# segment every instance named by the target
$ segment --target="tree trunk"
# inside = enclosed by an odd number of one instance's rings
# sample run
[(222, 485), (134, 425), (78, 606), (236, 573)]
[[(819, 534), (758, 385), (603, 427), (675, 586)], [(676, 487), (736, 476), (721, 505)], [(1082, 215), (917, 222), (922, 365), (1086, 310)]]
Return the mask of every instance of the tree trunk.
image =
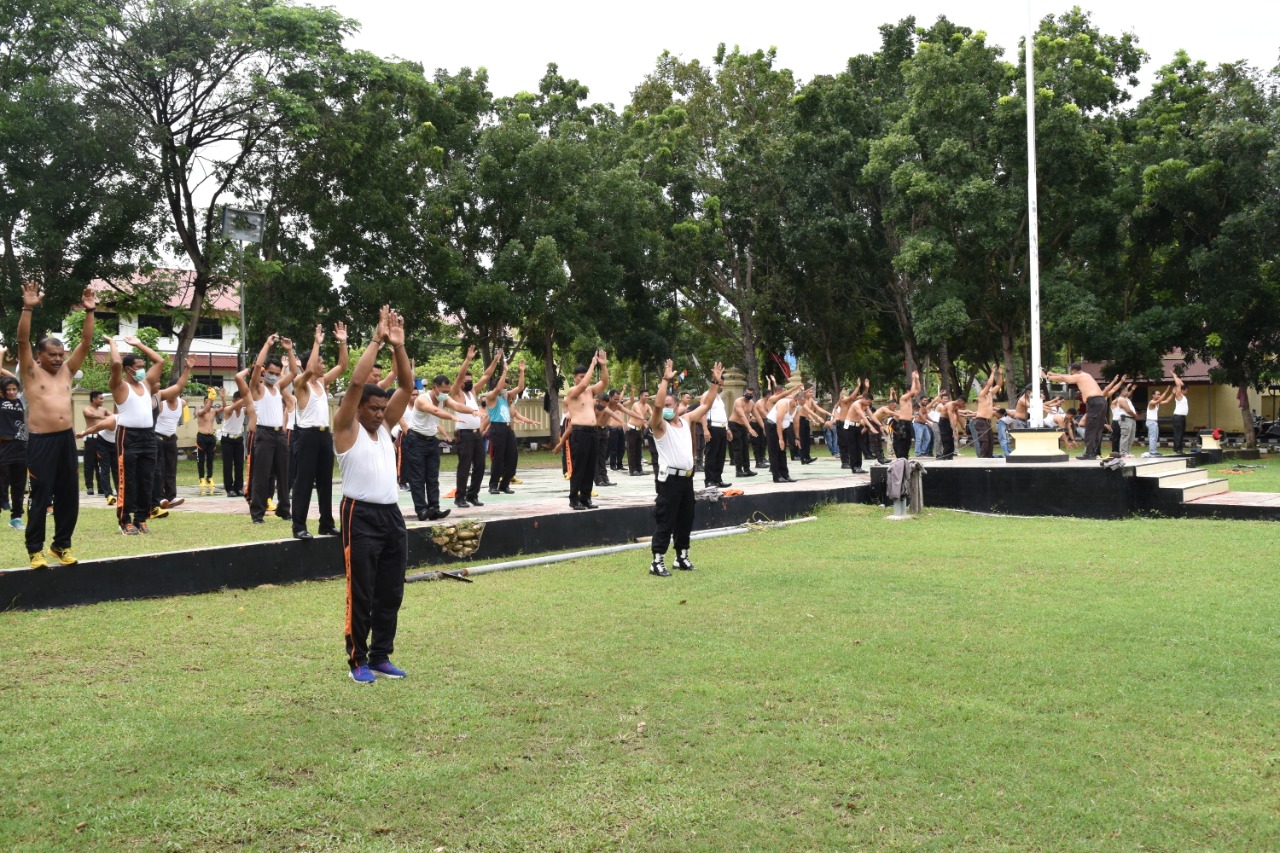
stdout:
[(1247, 387), (1241, 385), (1238, 389), (1238, 403), (1241, 410), (1244, 438), (1244, 446), (1249, 449), (1255, 449), (1257, 445), (1257, 436), (1251, 410), (1249, 408), (1249, 403)]
[(550, 440), (553, 444), (559, 441), (560, 435), (560, 407), (559, 394), (556, 388), (556, 367), (554, 359), (553, 333), (548, 329), (544, 334), (543, 346), (545, 383), (548, 404), (547, 411), (549, 420)]
[(946, 392), (953, 395), (957, 389), (953, 374), (953, 367), (950, 358), (947, 344), (943, 343), (939, 348), (938, 355), (939, 377), (939, 393)]
[(743, 358), (748, 387), (761, 387), (757, 384), (761, 381), (755, 343), (753, 322), (747, 310), (738, 310), (742, 333)]
[(1015, 342), (1011, 331), (1002, 328), (1001, 335), (1005, 374), (1005, 388), (1006, 400), (1011, 404), (1015, 403), (1019, 395), (1020, 379), (1015, 370)]
[(211, 283), (212, 277), (208, 272), (198, 267), (193, 281), (191, 300), (188, 307), (188, 314), (179, 338), (171, 372), (168, 380), (171, 384), (181, 375), (184, 364), (191, 347), (206, 295)]

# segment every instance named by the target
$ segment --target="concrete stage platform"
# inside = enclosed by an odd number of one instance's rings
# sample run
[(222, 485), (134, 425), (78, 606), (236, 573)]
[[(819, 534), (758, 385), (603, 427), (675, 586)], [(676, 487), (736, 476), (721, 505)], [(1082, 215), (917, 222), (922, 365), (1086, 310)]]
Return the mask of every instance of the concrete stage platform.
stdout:
[[(1048, 515), (1109, 519), (1139, 514), (1172, 517), (1280, 520), (1280, 494), (1228, 493), (1226, 481), (1190, 464), (1190, 457), (1167, 456), (1157, 459), (1129, 459), (1111, 469), (1094, 462), (1006, 464), (1003, 459), (922, 459), (924, 507), (1019, 515)], [(623, 544), (653, 533), (653, 481), (651, 476), (633, 477), (610, 471), (618, 486), (596, 488), (597, 510), (573, 511), (568, 506), (567, 483), (557, 468), (520, 471), (515, 495), (491, 495), (482, 487), (483, 507), (456, 510), (442, 522), (418, 523), (407, 491), (399, 495), (409, 529), (409, 566), (446, 568), (460, 559), (446, 549), (465, 545), (470, 562), (503, 560), (529, 554)], [(21, 569), (0, 572), (0, 602), (8, 608), (35, 609), (338, 577), (344, 573), (338, 538), (320, 537), (310, 541), (288, 539), (134, 557), (85, 561), (78, 566), (44, 571)], [(774, 484), (768, 472), (732, 483), (745, 494), (699, 502), (695, 528), (701, 530), (742, 524), (756, 517), (778, 520), (800, 516), (825, 503), (883, 503), (887, 467), (872, 466), (869, 474), (854, 475), (840, 468), (838, 460), (822, 452), (809, 466), (790, 465), (795, 484)], [(186, 505), (174, 510), (166, 524), (178, 524), (189, 512), (226, 515), (228, 538), (234, 538), (236, 525), (250, 523), (244, 499), (197, 496), (195, 488), (185, 488)], [(452, 488), (452, 475), (445, 476), (444, 489)], [(637, 571), (648, 560), (637, 556)]]
[[(654, 483), (652, 476), (629, 477), (625, 472), (609, 472), (617, 486), (596, 488), (597, 510), (573, 511), (568, 505), (568, 485), (558, 468), (521, 470), (515, 495), (489, 495), (486, 479), (481, 491), (482, 508), (454, 509), (445, 521), (417, 522), (409, 492), (399, 493), (409, 532), (409, 567), (446, 567), (460, 560), (435, 541), (449, 527), (451, 544), (477, 544), (467, 560), (502, 560), (530, 554), (621, 544), (652, 534)], [(344, 573), (339, 538), (319, 537), (309, 541), (287, 539), (133, 557), (82, 561), (78, 566), (36, 571), (24, 568), (0, 572), (0, 606), (21, 609), (58, 607), (117, 600), (185, 594), (338, 577)], [(867, 501), (870, 490), (868, 474), (854, 475), (840, 468), (838, 460), (824, 454), (807, 466), (791, 463), (792, 484), (774, 484), (768, 472), (732, 483), (743, 495), (699, 502), (694, 529), (701, 530), (743, 524), (755, 517), (779, 520), (808, 514), (819, 504)], [(187, 502), (172, 511), (165, 524), (179, 525), (184, 515), (207, 512), (226, 516), (228, 540), (234, 540), (236, 525), (250, 525), (247, 503), (241, 498), (201, 497), (194, 487), (179, 487)], [(443, 491), (453, 489), (453, 473), (442, 475)], [(316, 531), (314, 500), (309, 528)], [(694, 477), (695, 489), (703, 487), (700, 473)], [(442, 501), (442, 507), (452, 507), (452, 499)], [(649, 560), (641, 554), (638, 569)]]

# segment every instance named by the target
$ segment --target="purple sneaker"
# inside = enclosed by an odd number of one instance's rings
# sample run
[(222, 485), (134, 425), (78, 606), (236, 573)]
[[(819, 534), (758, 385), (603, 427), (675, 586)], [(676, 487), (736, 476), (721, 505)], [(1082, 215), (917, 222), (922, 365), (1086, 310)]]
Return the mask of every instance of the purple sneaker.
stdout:
[(395, 679), (403, 678), (407, 675), (405, 671), (397, 667), (388, 660), (372, 665), (367, 668), (374, 673)]
[(370, 667), (362, 665), (351, 669), (350, 676), (352, 680), (359, 684), (371, 684), (376, 681), (376, 677)]

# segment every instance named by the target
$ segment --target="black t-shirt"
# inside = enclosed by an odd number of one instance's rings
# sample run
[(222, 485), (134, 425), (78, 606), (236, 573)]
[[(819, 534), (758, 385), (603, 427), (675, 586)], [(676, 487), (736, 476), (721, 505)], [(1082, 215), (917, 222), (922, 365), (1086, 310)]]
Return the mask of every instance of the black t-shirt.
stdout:
[(4, 398), (0, 398), (0, 438), (26, 440), (27, 434), (25, 419), (25, 406), (21, 396), (17, 399), (11, 400)]

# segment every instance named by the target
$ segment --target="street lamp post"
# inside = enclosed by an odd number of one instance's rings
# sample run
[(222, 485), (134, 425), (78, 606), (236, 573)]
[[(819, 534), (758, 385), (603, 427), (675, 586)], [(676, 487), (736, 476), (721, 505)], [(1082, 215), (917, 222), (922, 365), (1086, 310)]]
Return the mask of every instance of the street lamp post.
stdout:
[(235, 241), (238, 249), (237, 260), (237, 275), (240, 321), (240, 344), (238, 357), (239, 369), (243, 369), (247, 363), (247, 356), (245, 290), (243, 276), (243, 256), (246, 243), (261, 243), (264, 237), (266, 214), (262, 211), (251, 211), (224, 206), (222, 210), (221, 225), (221, 233), (223, 237)]

